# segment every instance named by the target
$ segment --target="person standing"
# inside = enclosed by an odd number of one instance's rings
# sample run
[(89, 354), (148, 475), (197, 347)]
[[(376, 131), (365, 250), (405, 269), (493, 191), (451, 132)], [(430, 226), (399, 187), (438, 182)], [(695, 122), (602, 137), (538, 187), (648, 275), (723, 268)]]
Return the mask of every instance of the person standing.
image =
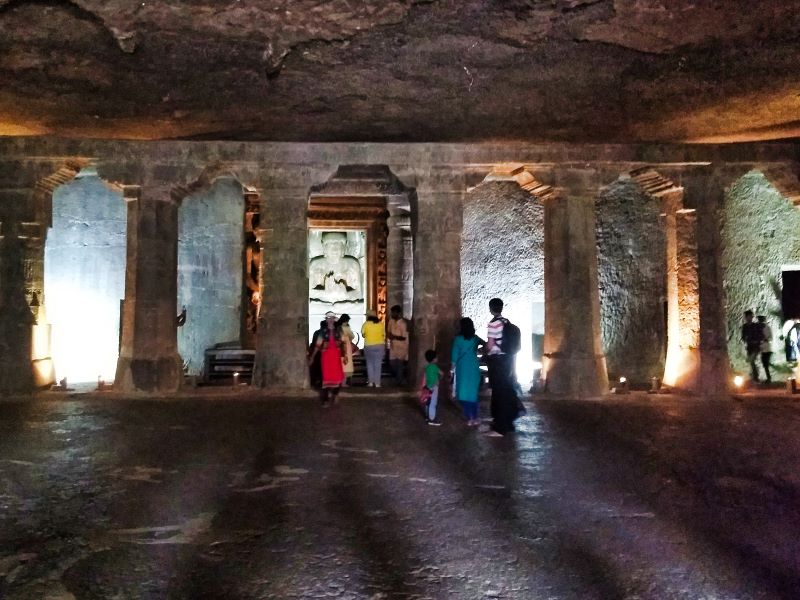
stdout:
[(430, 396), (425, 408), (426, 417), (428, 425), (435, 426), (440, 426), (442, 422), (437, 419), (437, 412), (439, 392), (439, 383), (442, 373), (436, 361), (437, 355), (436, 350), (430, 349), (425, 352), (425, 359), (427, 363), (424, 371), (423, 382), (425, 388), (430, 391)]
[(344, 376), (343, 385), (349, 385), (349, 380), (352, 376), (354, 371), (353, 360), (353, 341), (355, 337), (349, 324), (350, 320), (350, 316), (345, 313), (340, 316), (337, 325), (341, 332), (342, 341), (344, 348), (344, 353), (342, 359)]
[(402, 315), (402, 306), (396, 305), (391, 307), (389, 321), (387, 325), (387, 337), (389, 341), (389, 360), (391, 369), (397, 385), (404, 386), (407, 384), (406, 375), (406, 365), (408, 360), (409, 348), (408, 322)]
[(319, 329), (314, 332), (308, 351), (308, 357), (310, 384), (313, 389), (321, 389), (322, 383), (321, 355), (317, 350), (317, 341), (323, 334), (327, 327), (326, 320), (321, 320)]
[(315, 354), (321, 354), (322, 386), (320, 392), (320, 400), (324, 408), (328, 407), (331, 402), (338, 403), (338, 396), (344, 376), (343, 367), (343, 360), (347, 360), (344, 351), (340, 329), (336, 326), (336, 315), (329, 311), (326, 315), (326, 326), (321, 335), (317, 338)]
[(476, 335), (473, 320), (463, 317), (460, 321), (460, 331), (454, 340), (451, 353), (451, 369), (454, 374), (456, 399), (461, 403), (468, 426), (473, 427), (480, 424), (478, 416), (478, 398), (481, 376), (478, 355), (478, 348), (485, 343), (481, 338)]
[(761, 361), (765, 374), (765, 379), (767, 384), (771, 383), (771, 376), (770, 367), (772, 352), (772, 344), (773, 336), (772, 329), (766, 321), (766, 317), (760, 314), (757, 318), (758, 324), (761, 328), (762, 340), (760, 346), (760, 351)]
[(361, 333), (364, 340), (364, 354), (367, 368), (368, 382), (367, 386), (374, 387), (381, 387), (381, 372), (383, 359), (385, 355), (385, 327), (380, 321), (374, 311), (371, 310), (366, 312), (366, 322), (363, 324)]
[(745, 343), (747, 359), (751, 370), (751, 379), (754, 383), (759, 381), (759, 374), (756, 362), (758, 361), (761, 352), (762, 334), (762, 327), (757, 323), (753, 322), (754, 311), (748, 309), (744, 313), (744, 323), (741, 329), (741, 340)]
[(504, 352), (502, 347), (503, 343), (503, 330), (507, 320), (502, 317), (503, 301), (499, 298), (492, 298), (489, 303), (489, 308), (492, 318), (487, 327), (487, 340), (486, 344), (488, 373), (491, 390), (491, 414), (493, 422), (490, 431), (486, 434), (493, 437), (500, 437), (514, 431), (514, 420), (517, 415), (517, 400), (513, 385), (513, 371), (512, 367), (513, 355)]

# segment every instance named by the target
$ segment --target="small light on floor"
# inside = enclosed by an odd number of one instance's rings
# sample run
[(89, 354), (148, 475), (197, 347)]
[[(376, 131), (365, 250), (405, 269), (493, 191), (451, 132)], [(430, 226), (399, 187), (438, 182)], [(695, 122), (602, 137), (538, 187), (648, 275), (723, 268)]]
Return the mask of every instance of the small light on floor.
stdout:
[(626, 376), (625, 378), (624, 376), (619, 378), (619, 383), (622, 384), (626, 384), (627, 382)]
[(238, 372), (234, 372), (233, 375), (233, 384), (231, 384), (235, 387), (238, 387), (239, 383), (239, 380), (240, 376)]
[(738, 389), (744, 388), (743, 387), (745, 382), (743, 377), (739, 375), (736, 375), (733, 380), (734, 386)]
[(628, 381), (626, 377), (623, 376), (619, 378), (619, 383), (614, 389), (614, 393), (619, 394), (626, 394), (629, 392), (629, 388)]

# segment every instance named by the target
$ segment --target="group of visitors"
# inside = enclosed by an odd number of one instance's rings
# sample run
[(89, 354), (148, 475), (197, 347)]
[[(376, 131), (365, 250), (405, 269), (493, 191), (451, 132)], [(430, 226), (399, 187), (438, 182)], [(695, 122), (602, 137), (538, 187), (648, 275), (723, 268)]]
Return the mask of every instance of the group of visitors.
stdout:
[[(337, 403), (340, 388), (349, 384), (354, 372), (353, 356), (359, 351), (355, 343), (355, 335), (350, 326), (350, 315), (342, 314), (337, 321), (335, 313), (328, 312), (320, 323), (320, 328), (313, 334), (308, 357), (311, 386), (320, 389), (320, 399), (324, 407)], [(385, 327), (372, 309), (366, 313), (366, 320), (360, 331), (365, 344), (363, 350), (367, 371), (367, 386), (380, 388), (383, 361), (386, 353), (386, 342), (389, 341), (389, 360), (397, 385), (406, 385), (405, 368), (408, 358), (408, 325), (402, 314), (402, 308), (398, 305), (391, 307), (389, 322)]]
[[(760, 360), (765, 376), (764, 382), (768, 384), (772, 382), (772, 378), (770, 369), (773, 352), (773, 332), (764, 315), (758, 315), (755, 322), (753, 310), (746, 310), (744, 314), (744, 322), (741, 328), (740, 338), (744, 344), (753, 382), (760, 382), (760, 375), (757, 364)], [(796, 363), (798, 359), (798, 342), (800, 342), (800, 320), (790, 319), (784, 325), (781, 338), (784, 342), (785, 359), (787, 363)]]
[[(491, 409), (492, 425), (487, 435), (501, 437), (514, 430), (514, 422), (520, 413), (520, 402), (515, 388), (514, 359), (519, 347), (519, 329), (502, 316), (503, 300), (494, 297), (488, 304), (492, 317), (487, 326), (487, 340), (483, 340), (477, 335), (473, 321), (467, 317), (460, 319), (458, 333), (453, 341), (451, 353), (451, 376), (453, 396), (462, 406), (467, 427), (479, 427), (478, 404), (482, 375), (480, 354), (484, 356), (487, 367), (491, 392)], [(353, 353), (359, 351), (353, 342), (354, 335), (349, 325), (350, 316), (343, 314), (337, 322), (335, 313), (329, 312), (312, 339), (309, 355), (312, 383), (320, 388), (320, 399), (324, 407), (337, 403), (339, 389), (348, 383), (353, 373)], [(364, 354), (367, 370), (367, 386), (381, 388), (381, 374), (387, 341), (389, 345), (389, 363), (397, 385), (406, 386), (406, 367), (409, 349), (409, 328), (400, 306), (392, 306), (388, 323), (384, 325), (373, 311), (369, 311), (361, 331), (364, 342)], [(436, 426), (441, 424), (437, 416), (440, 383), (444, 374), (437, 363), (437, 352), (432, 349), (425, 351), (426, 364), (421, 378), (419, 398), (428, 424)]]

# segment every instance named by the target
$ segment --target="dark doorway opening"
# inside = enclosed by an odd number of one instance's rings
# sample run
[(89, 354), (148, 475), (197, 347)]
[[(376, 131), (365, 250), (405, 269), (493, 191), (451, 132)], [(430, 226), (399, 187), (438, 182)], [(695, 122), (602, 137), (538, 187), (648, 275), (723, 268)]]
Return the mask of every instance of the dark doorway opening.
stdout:
[(786, 270), (782, 272), (782, 291), (781, 298), (782, 310), (784, 319), (800, 319), (800, 270)]

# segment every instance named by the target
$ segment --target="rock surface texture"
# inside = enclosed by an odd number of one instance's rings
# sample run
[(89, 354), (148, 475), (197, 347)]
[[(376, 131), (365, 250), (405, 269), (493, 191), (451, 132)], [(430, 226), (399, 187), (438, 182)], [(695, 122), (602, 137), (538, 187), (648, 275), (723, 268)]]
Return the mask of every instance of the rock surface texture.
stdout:
[(194, 138), (317, 141), (346, 140), (401, 141), (468, 141), (478, 139), (556, 141), (724, 141), (790, 137), (798, 134), (797, 49), (800, 13), (798, 0), (758, 2), (758, 10), (743, 10), (741, 1), (653, 0), (517, 0), (492, 4), (477, 0), (377, 0), (320, 2), (316, 0), (197, 0), (190, 2), (143, 2), (139, 0), (0, 0), (0, 135), (43, 134), (114, 138)]

